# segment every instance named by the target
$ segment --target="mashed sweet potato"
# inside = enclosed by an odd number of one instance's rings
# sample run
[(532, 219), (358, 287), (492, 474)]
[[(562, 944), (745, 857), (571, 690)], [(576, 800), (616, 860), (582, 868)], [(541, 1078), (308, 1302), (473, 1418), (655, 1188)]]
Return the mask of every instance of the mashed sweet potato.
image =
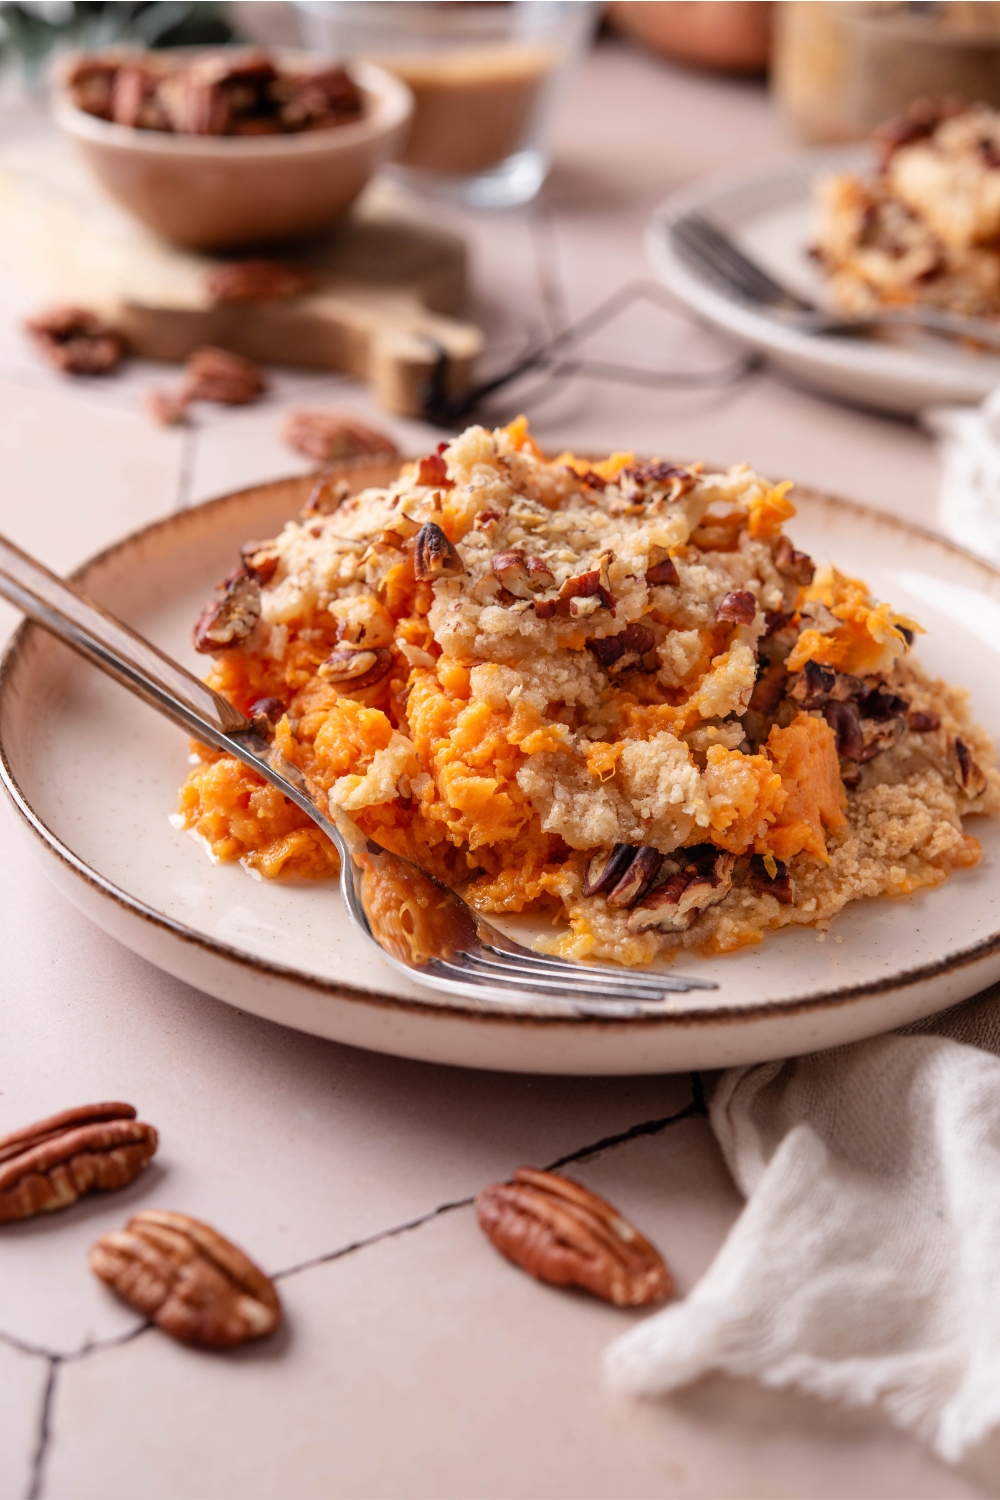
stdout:
[[(989, 738), (970, 720), (963, 694), (924, 678), (910, 650), (919, 626), (832, 569), (818, 573), (781, 530), (794, 511), (786, 491), (740, 466), (720, 474), (617, 454), (595, 465), (568, 454), (546, 461), (521, 420), (492, 433), (477, 426), (403, 472), (398, 482), (289, 523), (274, 542), (254, 543), (197, 624), (196, 644), (215, 655), (209, 681), (270, 734), (319, 795), (349, 812), (370, 835), (436, 874), (483, 912), (548, 911), (555, 919), (555, 951), (641, 963), (677, 948), (724, 953), (790, 922), (825, 924), (848, 900), (930, 887), (978, 858), (978, 846), (961, 828), (965, 814), (1000, 811), (1000, 783)], [(323, 877), (337, 869), (334, 849), (295, 807), (231, 758), (202, 748), (181, 793), (180, 816), (218, 859), (238, 859), (263, 876)]]

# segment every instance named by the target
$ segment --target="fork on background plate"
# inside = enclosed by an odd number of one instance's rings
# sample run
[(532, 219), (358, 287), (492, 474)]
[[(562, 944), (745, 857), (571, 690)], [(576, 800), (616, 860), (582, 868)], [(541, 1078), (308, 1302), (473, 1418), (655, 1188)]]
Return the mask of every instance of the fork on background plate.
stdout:
[(651, 973), (545, 956), (511, 939), (423, 869), (371, 840), (346, 813), (332, 803), (323, 811), (298, 768), (284, 761), (236, 708), (174, 660), (0, 536), (0, 593), (36, 622), (203, 743), (236, 757), (287, 796), (333, 841), (341, 860), (341, 890), (351, 921), (389, 964), (424, 986), (483, 1002), (484, 1007), (521, 1003), (527, 994), (580, 1014), (631, 1015), (659, 1009), (670, 993), (717, 989), (713, 981), (670, 973)]
[(667, 227), (672, 243), (685, 262), (743, 302), (762, 309), (781, 321), (810, 333), (848, 335), (865, 333), (881, 327), (915, 327), (1000, 348), (1000, 322), (957, 314), (923, 304), (878, 309), (864, 316), (848, 317), (822, 308), (786, 288), (741, 250), (724, 230), (701, 214), (691, 213), (673, 220)]

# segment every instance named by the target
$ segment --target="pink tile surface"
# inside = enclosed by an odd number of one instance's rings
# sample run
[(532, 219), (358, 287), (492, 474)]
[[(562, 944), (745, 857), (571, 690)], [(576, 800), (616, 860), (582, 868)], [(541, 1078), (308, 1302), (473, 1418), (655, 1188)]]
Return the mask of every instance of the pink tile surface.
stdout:
[[(163, 1133), (155, 1165), (130, 1189), (0, 1233), (0, 1499), (28, 1494), (34, 1452), (43, 1447), (36, 1500), (130, 1497), (548, 1496), (791, 1497), (965, 1497), (999, 1492), (1000, 1446), (989, 1444), (952, 1472), (877, 1417), (720, 1379), (656, 1404), (611, 1398), (599, 1384), (600, 1351), (632, 1315), (537, 1285), (500, 1260), (480, 1236), (468, 1206), (434, 1213), (526, 1161), (544, 1165), (607, 1138), (641, 1132), (571, 1170), (612, 1199), (663, 1247), (684, 1293), (710, 1262), (740, 1206), (703, 1118), (652, 1128), (690, 1105), (688, 1079), (549, 1080), (447, 1071), (351, 1051), (257, 1021), (185, 987), (118, 946), (55, 894), (33, 864), (12, 815), (0, 813), (0, 938), (6, 954), (0, 1011), (0, 1133), (68, 1105), (108, 1096), (129, 1098)], [(601, 46), (565, 98), (555, 131), (555, 169), (538, 203), (510, 215), (477, 217), (435, 204), (407, 208), (467, 235), (473, 280), (469, 311), (488, 332), (487, 374), (539, 336), (551, 336), (630, 279), (647, 276), (641, 228), (659, 198), (698, 173), (788, 147), (788, 136), (760, 86), (682, 72), (613, 42)], [(280, 419), (291, 405), (334, 405), (389, 429), (404, 450), (425, 450), (440, 433), (378, 414), (362, 385), (296, 371), (275, 372), (267, 400), (246, 410), (200, 410), (190, 430), (163, 432), (140, 411), (142, 392), (177, 375), (139, 362), (113, 381), (74, 383), (42, 368), (16, 327), (28, 304), (23, 288), (0, 284), (0, 530), (62, 569), (174, 507), (308, 467), (280, 443)], [(839, 407), (762, 373), (728, 391), (667, 392), (576, 380), (531, 408), (534, 430), (547, 448), (631, 449), (728, 463), (742, 460), (933, 524), (937, 472), (929, 440), (911, 426)], [(269, 1343), (226, 1358), (194, 1354), (147, 1330), (87, 1272), (84, 1255), (94, 1237), (150, 1205), (179, 1207), (214, 1222), (274, 1272), (315, 1262), (281, 1281), (288, 1330)], [(703, 368), (730, 357), (725, 345), (678, 310), (636, 308), (593, 340), (595, 357), (660, 367)], [(16, 1344), (59, 1356), (49, 1427), (40, 1416), (49, 1360)], [(497, 413), (517, 411), (518, 392)]]

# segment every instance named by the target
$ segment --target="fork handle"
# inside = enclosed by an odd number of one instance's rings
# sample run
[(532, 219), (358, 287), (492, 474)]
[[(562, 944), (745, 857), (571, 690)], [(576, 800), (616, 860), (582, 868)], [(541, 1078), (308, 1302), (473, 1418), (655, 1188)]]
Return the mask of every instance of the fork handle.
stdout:
[(249, 721), (233, 705), (83, 594), (68, 584), (0, 535), (0, 594), (54, 635), (196, 736), (207, 727), (223, 735), (250, 728)]

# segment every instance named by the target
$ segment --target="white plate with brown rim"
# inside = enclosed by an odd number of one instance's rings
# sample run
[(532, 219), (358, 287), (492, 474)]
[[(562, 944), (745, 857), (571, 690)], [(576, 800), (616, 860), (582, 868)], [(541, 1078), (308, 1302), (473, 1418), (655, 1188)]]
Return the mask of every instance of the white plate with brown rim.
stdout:
[[(884, 1031), (944, 1008), (1000, 980), (1000, 820), (968, 820), (985, 851), (980, 865), (913, 897), (853, 903), (825, 934), (798, 927), (768, 935), (761, 945), (711, 960), (686, 955), (675, 969), (715, 981), (717, 988), (670, 995), (653, 1013), (608, 1015), (555, 1013), (542, 1002), (511, 1000), (501, 1006), (436, 994), (398, 976), (350, 928), (335, 885), (254, 881), (239, 865), (212, 865), (199, 845), (169, 822), (189, 753), (183, 734), (34, 625), (23, 624), (0, 664), (0, 773), (34, 853), (59, 889), (106, 931), (156, 965), (226, 1002), (283, 1024), (339, 1041), (418, 1059), (501, 1070), (601, 1075), (710, 1068), (810, 1051)], [(918, 654), (931, 672), (972, 690), (977, 718), (1000, 737), (1000, 573), (945, 541), (853, 503), (799, 490), (791, 536), (817, 559), (866, 578), (875, 593), (924, 623)], [(181, 661), (199, 669), (189, 639), (192, 620), (246, 537), (272, 534), (301, 507), (311, 481), (301, 478), (263, 485), (191, 508), (145, 528), (97, 556), (74, 575), (93, 597)], [(357, 465), (357, 483), (387, 483), (393, 472), (385, 465)]]

